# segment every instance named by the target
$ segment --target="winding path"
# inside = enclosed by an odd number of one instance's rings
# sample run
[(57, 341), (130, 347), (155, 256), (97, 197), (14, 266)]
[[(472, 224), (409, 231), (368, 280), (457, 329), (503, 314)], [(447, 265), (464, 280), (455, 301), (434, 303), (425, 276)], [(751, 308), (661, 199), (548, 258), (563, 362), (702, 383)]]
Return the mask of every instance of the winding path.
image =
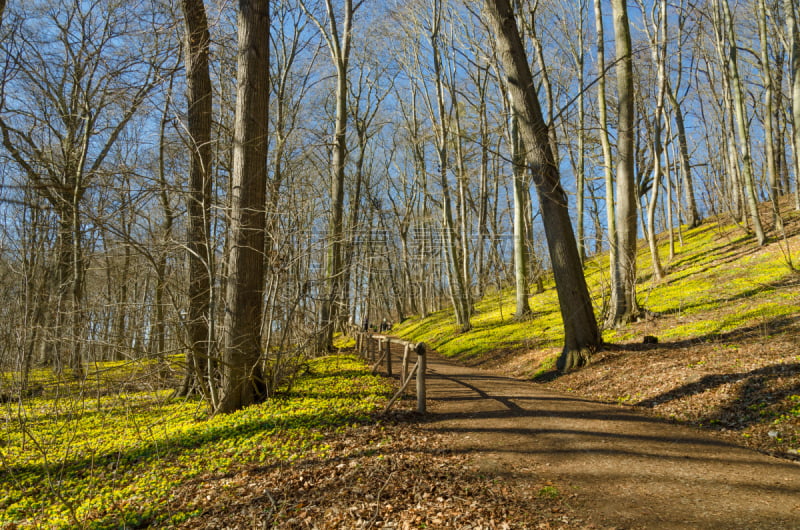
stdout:
[(422, 421), (423, 427), (449, 435), (454, 450), (468, 454), (484, 472), (504, 477), (512, 485), (517, 481), (551, 479), (562, 494), (570, 495), (570, 505), (582, 519), (602, 528), (800, 528), (800, 465), (761, 454), (717, 440), (700, 431), (638, 413), (630, 408), (600, 403), (543, 389), (536, 384), (454, 364), (433, 353), (428, 356), (429, 379), (428, 384), (429, 413)]

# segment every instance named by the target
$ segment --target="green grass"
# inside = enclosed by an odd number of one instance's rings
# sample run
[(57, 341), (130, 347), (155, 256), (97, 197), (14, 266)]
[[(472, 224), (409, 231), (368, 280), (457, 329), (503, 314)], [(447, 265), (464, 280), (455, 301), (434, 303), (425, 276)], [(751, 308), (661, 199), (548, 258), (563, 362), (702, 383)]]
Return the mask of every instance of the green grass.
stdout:
[[(794, 275), (788, 268), (779, 243), (773, 243), (763, 250), (734, 226), (721, 226), (711, 220), (697, 228), (683, 231), (683, 245), (676, 241), (675, 259), (669, 263), (667, 240), (661, 237), (659, 251), (667, 275), (662, 281), (653, 281), (651, 255), (645, 243), (640, 241), (637, 264), (638, 279), (637, 297), (641, 305), (653, 312), (678, 318), (678, 324), (660, 335), (662, 340), (704, 338), (748, 327), (768, 329), (769, 323), (800, 312), (800, 302), (794, 292), (788, 292), (780, 286)], [(395, 328), (392, 333), (411, 340), (425, 342), (445, 356), (463, 360), (480, 358), (498, 350), (542, 350), (561, 347), (563, 330), (554, 284), (548, 282), (546, 292), (529, 297), (534, 316), (525, 322), (514, 322), (514, 294), (512, 288), (489, 295), (476, 304), (470, 332), (457, 334), (452, 311), (443, 310), (424, 319), (410, 318)], [(608, 297), (609, 275), (607, 254), (588, 260), (585, 267), (586, 276), (596, 313), (600, 311)], [(602, 330), (606, 342), (627, 342), (642, 339), (632, 327)], [(552, 359), (545, 358), (542, 365), (532, 367), (529, 373), (538, 374), (549, 368)]]
[(295, 382), (290, 393), (236, 413), (205, 418), (203, 403), (198, 399), (170, 399), (166, 391), (130, 393), (94, 398), (72, 392), (61, 397), (39, 398), (6, 405), (0, 432), (0, 455), (3, 473), (0, 482), (0, 524), (52, 528), (82, 526), (93, 528), (117, 528), (142, 525), (164, 526), (191, 517), (196, 512), (169, 513), (165, 511), (172, 489), (185, 481), (211, 473), (224, 473), (252, 463), (277, 463), (287, 466), (300, 459), (326, 455), (325, 433), (364, 421), (383, 404), (390, 389), (385, 381), (371, 374), (358, 359), (345, 356), (332, 356), (310, 361), (310, 372)]
[(540, 489), (538, 493), (539, 497), (551, 499), (555, 499), (559, 497), (560, 493), (558, 489), (554, 486), (545, 486)]

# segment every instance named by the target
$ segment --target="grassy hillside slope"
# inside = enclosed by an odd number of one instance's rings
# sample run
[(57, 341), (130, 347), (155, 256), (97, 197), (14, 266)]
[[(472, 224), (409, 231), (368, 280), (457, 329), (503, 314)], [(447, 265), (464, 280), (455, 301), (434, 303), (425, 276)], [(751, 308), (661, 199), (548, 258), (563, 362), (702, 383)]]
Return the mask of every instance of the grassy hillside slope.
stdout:
[[(740, 228), (723, 220), (708, 220), (698, 228), (682, 232), (681, 241), (676, 241), (674, 258), (670, 261), (667, 238), (661, 237), (660, 253), (667, 275), (661, 282), (652, 279), (650, 256), (645, 244), (640, 244), (638, 298), (642, 306), (654, 314), (647, 320), (602, 332), (606, 345), (587, 368), (564, 375), (553, 370), (561, 345), (561, 322), (554, 285), (529, 298), (534, 317), (524, 323), (513, 321), (514, 301), (512, 290), (492, 293), (476, 304), (472, 331), (458, 335), (450, 311), (441, 311), (425, 319), (410, 319), (397, 326), (392, 333), (417, 341), (423, 341), (442, 354), (468, 364), (495, 369), (554, 388), (602, 400), (638, 406), (655, 414), (715, 430), (724, 437), (782, 457), (797, 459), (800, 448), (800, 274), (789, 267), (790, 257), (795, 267), (800, 266), (800, 217), (795, 212), (788, 217), (785, 233), (774, 233), (770, 243), (761, 248)], [(596, 311), (599, 315), (608, 297), (608, 263), (606, 255), (587, 261), (586, 272)], [(657, 336), (659, 344), (642, 344), (644, 335)]]

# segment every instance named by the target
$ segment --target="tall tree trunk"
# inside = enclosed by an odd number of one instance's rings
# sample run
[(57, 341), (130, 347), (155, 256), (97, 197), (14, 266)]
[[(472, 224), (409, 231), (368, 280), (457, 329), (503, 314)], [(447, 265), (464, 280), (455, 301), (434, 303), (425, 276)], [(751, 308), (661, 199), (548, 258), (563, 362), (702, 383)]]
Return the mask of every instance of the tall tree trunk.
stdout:
[[(787, 164), (785, 135), (787, 128), (787, 114), (783, 104), (773, 104), (773, 122), (775, 126), (774, 135), (774, 148), (776, 159), (777, 183), (778, 195), (783, 196), (790, 190), (789, 177), (789, 169)], [(782, 92), (784, 73), (785, 49), (775, 50), (775, 63), (772, 73), (774, 74), (773, 83), (773, 87), (779, 87), (777, 94), (780, 102), (787, 96)]]
[(580, 0), (578, 8), (577, 46), (571, 48), (573, 56), (578, 72), (578, 122), (577, 141), (576, 188), (577, 240), (580, 258), (583, 263), (587, 257), (585, 230), (585, 198), (586, 186), (585, 163), (585, 86), (584, 13), (587, 9), (587, 0)]
[(778, 199), (779, 191), (778, 174), (775, 149), (775, 139), (774, 106), (775, 92), (769, 52), (767, 29), (767, 12), (765, 0), (757, 0), (757, 13), (762, 75), (764, 82), (764, 145), (766, 157), (767, 173), (767, 181), (769, 185), (770, 196), (773, 212), (773, 225), (776, 229), (780, 229), (781, 218), (779, 208)]
[[(173, 90), (175, 76), (173, 74), (169, 80), (164, 111), (159, 126), (159, 155), (158, 159), (159, 199), (163, 212), (164, 220), (161, 227), (161, 239), (165, 243), (171, 240), (175, 217), (175, 213), (171, 203), (168, 191), (166, 164), (166, 128), (170, 119), (169, 110), (172, 104)], [(150, 341), (149, 350), (150, 354), (162, 358), (165, 350), (167, 325), (165, 313), (166, 301), (166, 279), (168, 256), (168, 251), (164, 248), (159, 254), (155, 263), (156, 283), (153, 302), (155, 312)], [(191, 372), (187, 365), (187, 374)]]
[[(536, 21), (539, 0), (534, 0), (531, 9), (531, 14), (530, 23), (528, 27), (530, 38), (539, 68), (538, 76), (545, 96), (545, 102), (548, 119), (552, 120), (555, 112), (555, 99), (553, 91), (553, 85), (550, 79), (548, 65), (545, 59), (543, 46), (537, 30)], [(558, 162), (559, 158), (558, 144), (556, 134), (556, 130), (554, 124), (549, 124), (549, 133), (550, 148), (555, 161)], [(521, 39), (525, 36), (521, 34)]]
[(564, 347), (557, 364), (560, 370), (567, 371), (587, 364), (601, 340), (584, 276), (567, 205), (567, 197), (560, 183), (558, 169), (550, 144), (551, 134), (544, 120), (536, 94), (530, 69), (512, 10), (507, 0), (486, 0), (485, 4), (489, 12), (496, 39), (501, 61), (508, 77), (508, 86), (513, 95), (514, 106), (520, 120), (520, 129), (527, 152), (527, 159), (533, 170), (536, 188), (539, 198), (564, 328)]
[(695, 196), (689, 153), (687, 136), (685, 130), (685, 124), (682, 107), (674, 93), (668, 79), (667, 81), (667, 96), (673, 108), (677, 140), (679, 148), (678, 153), (683, 179), (685, 200), (688, 202), (685, 209), (686, 213), (686, 222), (691, 229), (698, 226), (702, 223), (702, 218), (699, 213)]
[(82, 379), (85, 375), (83, 363), (82, 345), (84, 277), (83, 240), (80, 210), (77, 201), (62, 210), (59, 216), (57, 281), (59, 285), (59, 298), (60, 302), (56, 336), (59, 368), (68, 367), (75, 378)]
[(655, 225), (655, 213), (658, 206), (662, 175), (662, 165), (661, 160), (663, 153), (662, 124), (666, 88), (667, 30), (666, 0), (661, 0), (660, 4), (658, 21), (653, 21), (654, 27), (650, 33), (651, 49), (651, 55), (657, 66), (657, 98), (652, 127), (653, 177), (650, 200), (647, 211), (647, 236), (653, 268), (653, 275), (656, 280), (661, 280), (664, 276), (657, 245)]
[(612, 7), (617, 58), (618, 124), (618, 156), (616, 182), (616, 236), (618, 252), (614, 263), (609, 324), (614, 325), (628, 322), (638, 317), (639, 309), (636, 297), (636, 263), (637, 207), (634, 165), (634, 101), (631, 36), (626, 4), (625, 0), (611, 0)]
[(212, 186), (211, 171), (212, 156), (211, 143), (212, 113), (212, 88), (209, 70), (209, 57), (210, 35), (203, 0), (182, 0), (181, 6), (183, 11), (186, 28), (186, 70), (189, 146), (190, 151), (189, 168), (189, 192), (187, 200), (188, 220), (187, 260), (189, 265), (188, 308), (186, 326), (189, 349), (186, 354), (187, 369), (181, 393), (185, 395), (193, 391), (204, 391), (211, 351), (210, 322), (212, 262), (209, 241)]
[(526, 188), (526, 171), (524, 153), (524, 148), (519, 132), (519, 119), (516, 114), (513, 96), (509, 89), (508, 96), (510, 115), (509, 120), (511, 155), (513, 179), (513, 204), (514, 208), (513, 221), (513, 246), (516, 306), (515, 319), (524, 320), (530, 317), (531, 311), (528, 300), (529, 294), (529, 288), (526, 235), (526, 203), (524, 195), (529, 192)]
[[(674, 112), (675, 130), (678, 142), (678, 157), (680, 162), (686, 203), (685, 208), (686, 221), (690, 229), (699, 226), (702, 220), (698, 210), (693, 183), (687, 137), (685, 129), (685, 121), (681, 102), (678, 98), (678, 93), (682, 88), (683, 68), (678, 68), (675, 76), (674, 87), (669, 75), (666, 80), (666, 95)], [(678, 19), (675, 41), (677, 46), (675, 57), (676, 64), (683, 65), (683, 38), (685, 22), (687, 17), (684, 7), (684, 0), (678, 5), (676, 15)], [(679, 188), (676, 184), (676, 196)]]
[(597, 95), (598, 103), (599, 134), (603, 157), (603, 169), (604, 175), (607, 231), (609, 243), (609, 263), (611, 283), (610, 287), (611, 293), (615, 293), (617, 277), (614, 273), (618, 259), (618, 250), (616, 220), (616, 208), (614, 196), (614, 186), (613, 163), (609, 138), (608, 129), (606, 94), (606, 78), (604, 28), (601, 0), (594, 0), (596, 36), (596, 50), (598, 69), (598, 91)]
[[(478, 112), (479, 116), (480, 149), (481, 153), (480, 162), (480, 176), (478, 204), (478, 215), (477, 226), (478, 230), (477, 253), (477, 296), (480, 300), (484, 295), (489, 281), (487, 272), (485, 244), (488, 235), (487, 224), (489, 189), (488, 185), (489, 145), (489, 133), (487, 121), (487, 89), (488, 75), (478, 76), (477, 81), (480, 100)], [(485, 70), (481, 67), (480, 71)]]
[(790, 78), (791, 90), (792, 118), (792, 132), (791, 136), (793, 149), (793, 153), (795, 184), (795, 209), (800, 211), (800, 32), (797, 21), (798, 11), (795, 0), (784, 0), (784, 8), (786, 20), (787, 36), (790, 46), (790, 68), (791, 74)]
[(226, 300), (223, 376), (223, 392), (217, 412), (230, 412), (252, 404), (267, 396), (261, 369), (261, 334), (265, 231), (266, 227), (265, 205), (267, 180), (269, 44), (269, 0), (240, 0), (238, 16), (238, 54), (236, 111), (235, 115), (230, 234), (231, 242), (229, 254)]
[[(679, 211), (680, 195), (679, 186), (680, 171), (673, 166), (674, 152), (674, 143), (671, 142), (672, 154), (669, 148), (664, 149), (665, 166), (666, 170), (665, 179), (665, 189), (667, 195), (664, 208), (667, 219), (667, 229), (669, 236), (669, 251), (668, 260), (671, 264), (675, 257), (675, 247), (673, 205), (675, 206), (675, 211)], [(666, 134), (667, 138), (674, 138), (671, 123), (666, 115), (665, 120)], [(676, 179), (674, 191), (675, 198), (673, 200), (673, 184), (671, 176), (669, 176), (674, 174)]]
[[(454, 108), (455, 140), (458, 194), (459, 226), (460, 238), (459, 251), (460, 259), (459, 263), (462, 278), (461, 282), (463, 287), (463, 303), (469, 315), (472, 313), (472, 302), (471, 298), (472, 286), (472, 277), (470, 271), (469, 226), (468, 206), (467, 173), (465, 155), (463, 147), (463, 134), (461, 128), (461, 120), (459, 106), (456, 97), (457, 93), (454, 82), (451, 86), (452, 99), (455, 103)], [(455, 79), (455, 73), (451, 77)]]
[(448, 269), (448, 283), (451, 297), (454, 307), (457, 324), (462, 332), (466, 332), (471, 328), (469, 303), (467, 299), (463, 280), (461, 255), (458, 248), (450, 196), (448, 180), (448, 120), (449, 116), (445, 109), (445, 95), (440, 46), (441, 2), (435, 1), (433, 28), (431, 34), (434, 72), (436, 80), (436, 90), (438, 122), (437, 131), (437, 152), (438, 156), (440, 184), (442, 188), (442, 225)]
[(343, 261), (342, 250), (344, 239), (344, 198), (345, 168), (347, 157), (346, 139), (348, 115), (347, 97), (348, 93), (348, 68), (350, 55), (354, 9), (352, 0), (344, 0), (344, 24), (340, 34), (332, 0), (325, 0), (328, 20), (327, 28), (313, 16), (304, 3), (300, 4), (321, 31), (327, 43), (336, 72), (336, 105), (334, 129), (334, 141), (331, 164), (331, 206), (328, 224), (328, 250), (326, 258), (326, 292), (320, 308), (320, 332), (317, 350), (326, 351), (332, 349), (333, 335), (338, 315), (343, 277)]

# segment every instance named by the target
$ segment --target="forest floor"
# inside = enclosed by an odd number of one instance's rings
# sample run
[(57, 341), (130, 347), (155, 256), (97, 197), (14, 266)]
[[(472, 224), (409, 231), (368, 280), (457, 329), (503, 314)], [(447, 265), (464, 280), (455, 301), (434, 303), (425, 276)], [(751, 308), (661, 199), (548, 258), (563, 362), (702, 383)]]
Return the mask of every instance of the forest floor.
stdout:
[[(562, 501), (560, 517), (542, 524), (583, 528), (800, 528), (800, 464), (788, 459), (779, 459), (742, 446), (742, 438), (686, 425), (644, 411), (650, 404), (637, 407), (606, 403), (553, 389), (570, 385), (598, 390), (602, 388), (589, 373), (606, 373), (603, 359), (592, 369), (575, 376), (561, 376), (543, 384), (508, 377), (501, 373), (467, 367), (435, 357), (429, 366), (434, 375), (429, 392), (433, 412), (422, 424), (424, 428), (447, 435), (451, 451), (464, 455), (465, 464), (499, 480), (518, 495), (542, 496), (547, 490)], [(763, 379), (783, 377), (783, 367), (776, 367), (743, 377), (734, 373), (694, 382), (667, 396), (680, 404), (681, 392), (690, 394), (702, 385), (716, 386), (767, 374)], [(647, 370), (627, 372), (645, 377), (664, 377), (663, 385), (669, 384), (667, 371), (661, 364), (651, 362)], [(745, 422), (751, 411), (744, 400), (740, 410), (725, 411)], [(626, 355), (619, 350), (607, 353), (612, 358)], [(694, 410), (704, 406), (694, 402)]]
[[(774, 234), (770, 244), (762, 248), (723, 219), (684, 233), (682, 247), (663, 282), (646, 278), (647, 257), (643, 255), (641, 303), (652, 311), (646, 320), (603, 333), (607, 343), (587, 367), (564, 375), (551, 369), (559, 341), (553, 288), (530, 298), (536, 312), (529, 323), (509, 320), (514, 301), (508, 294), (478, 304), (472, 333), (454, 333), (448, 310), (401, 325), (397, 334), (436, 346), (447, 357), (429, 354), (428, 415), (415, 415), (413, 400), (399, 402), (391, 413), (327, 436), (330, 457), (275, 467), (253, 467), (221, 476), (205, 476), (174, 491), (175, 507), (201, 499), (203, 514), (182, 524), (187, 528), (576, 528), (800, 528), (800, 314), (800, 275), (790, 259), (800, 253), (800, 215), (791, 215), (782, 234)], [(592, 267), (595, 289), (602, 289), (602, 261)], [(657, 344), (643, 344), (644, 336), (658, 337)]]
[[(332, 437), (330, 457), (284, 467), (254, 468), (185, 485), (175, 499), (204, 498), (204, 514), (183, 524), (187, 528), (449, 528), (470, 529), (523, 528), (800, 528), (800, 462), (765, 454), (770, 448), (743, 446), (750, 438), (730, 436), (722, 429), (705, 429), (656, 416), (652, 407), (603, 402), (555, 389), (569, 384), (600, 389), (589, 373), (605, 373), (607, 365), (627, 356), (642, 357), (641, 348), (617, 348), (601, 355), (597, 363), (577, 376), (548, 377), (545, 383), (516, 378), (499, 371), (466, 366), (429, 353), (428, 414), (412, 414), (413, 400), (401, 401), (390, 414)], [(797, 378), (796, 366), (789, 375), (778, 366), (768, 370), (750, 370), (754, 379)], [(646, 379), (669, 371), (656, 362), (639, 374)], [(727, 411), (745, 422), (751, 407), (743, 400), (739, 411)], [(686, 389), (687, 396), (698, 396), (697, 385), (715, 386), (701, 378)], [(677, 409), (691, 401), (672, 393)], [(712, 403), (691, 405), (692, 413)], [(727, 377), (747, 381), (751, 377), (719, 376), (722, 381)]]

